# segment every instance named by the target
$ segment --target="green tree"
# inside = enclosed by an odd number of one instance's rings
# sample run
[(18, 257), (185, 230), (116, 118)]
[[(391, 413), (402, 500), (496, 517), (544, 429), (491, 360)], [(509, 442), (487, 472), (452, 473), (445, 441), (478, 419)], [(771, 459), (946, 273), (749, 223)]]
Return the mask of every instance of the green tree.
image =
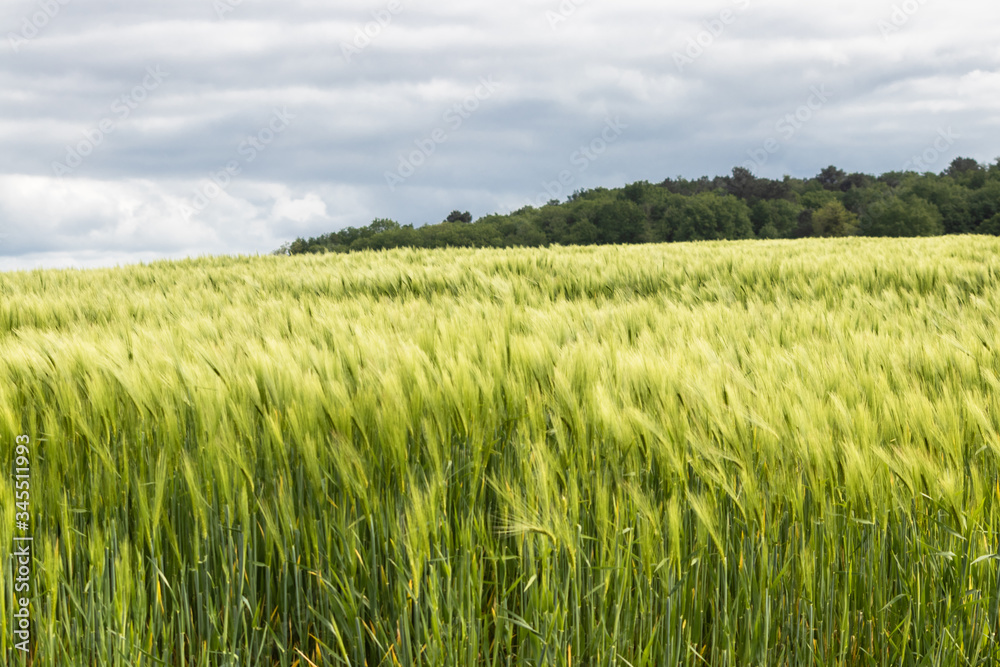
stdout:
[(373, 233), (378, 234), (401, 229), (399, 223), (393, 220), (382, 218), (376, 218), (368, 225), (368, 229)]
[(500, 224), (499, 229), (504, 245), (518, 247), (535, 247), (544, 245), (547, 241), (545, 233), (536, 226), (529, 218), (514, 218)]
[(726, 178), (725, 188), (726, 192), (743, 200), (752, 205), (759, 200), (783, 199), (788, 198), (791, 193), (789, 180), (779, 181), (757, 177), (750, 171), (744, 167), (735, 167), (730, 176)]
[(847, 174), (842, 170), (831, 165), (825, 168), (816, 176), (815, 180), (820, 183), (825, 190), (834, 191), (840, 191), (843, 183), (847, 178)]
[(853, 187), (844, 192), (840, 197), (840, 201), (847, 210), (860, 217), (862, 217), (869, 206), (883, 199), (892, 195), (892, 190), (888, 184), (882, 182), (874, 181), (866, 187)]
[(544, 233), (549, 243), (564, 243), (570, 224), (570, 211), (568, 207), (560, 205), (546, 205), (534, 213), (535, 223)]
[(800, 205), (784, 199), (775, 199), (773, 200), (760, 200), (754, 203), (751, 209), (751, 219), (756, 236), (760, 238), (792, 238), (798, 224), (798, 217), (803, 209)]
[(910, 191), (917, 196), (928, 201), (936, 206), (941, 214), (944, 233), (949, 234), (960, 234), (969, 233), (973, 228), (969, 202), (969, 190), (959, 185), (954, 178), (931, 175), (921, 177), (907, 183)]
[(988, 175), (987, 170), (974, 159), (965, 157), (958, 157), (953, 160), (949, 166), (942, 174), (952, 177), (956, 182), (966, 188), (973, 189), (980, 189), (985, 183)]
[(728, 181), (727, 188), (728, 193), (741, 199), (751, 203), (758, 198), (758, 180), (751, 171), (743, 167), (734, 167)]
[(599, 231), (595, 225), (589, 221), (586, 217), (582, 217), (573, 221), (569, 228), (565, 238), (567, 243), (573, 245), (588, 245), (596, 243), (599, 237)]
[(905, 172), (895, 171), (886, 172), (878, 176), (876, 180), (879, 182), (884, 184), (891, 188), (898, 187), (902, 182), (906, 174)]
[(982, 224), (1000, 212), (1000, 181), (991, 180), (979, 189), (969, 192), (968, 197), (970, 220), (970, 229), (978, 231)]
[(641, 206), (646, 204), (657, 197), (657, 191), (661, 189), (647, 181), (639, 181), (625, 186), (622, 190), (622, 197), (632, 202)]
[(839, 202), (835, 201), (826, 204), (812, 214), (813, 235), (820, 237), (840, 237), (856, 235), (859, 227), (859, 221), (857, 216), (849, 211)]
[(472, 215), (468, 211), (462, 212), (455, 210), (450, 213), (446, 219), (446, 222), (453, 223), (455, 222), (470, 223), (472, 222)]
[(873, 183), (875, 179), (867, 174), (855, 172), (847, 175), (840, 183), (840, 191), (847, 192), (854, 189), (863, 189), (869, 187)]
[(806, 208), (816, 211), (830, 203), (840, 201), (834, 191), (826, 190), (817, 188), (806, 192), (801, 196), (800, 203)]
[(673, 240), (682, 242), (687, 241), (708, 240), (718, 238), (716, 221), (711, 207), (706, 200), (708, 195), (700, 194), (692, 197), (687, 197), (681, 200), (679, 205), (670, 210), (672, 221), (671, 227), (674, 229)]
[(941, 215), (937, 208), (928, 202), (916, 196), (906, 198), (898, 196), (890, 196), (875, 203), (869, 207), (861, 221), (861, 233), (867, 236), (896, 237), (929, 236), (942, 234), (944, 230)]
[(982, 169), (981, 165), (974, 159), (965, 157), (956, 157), (950, 164), (942, 174), (954, 177), (972, 171), (977, 171)]
[(599, 240), (604, 243), (639, 243), (647, 240), (646, 225), (646, 217), (639, 205), (629, 200), (619, 200), (602, 205), (597, 211), (594, 220), (594, 224), (599, 232)]
[(676, 221), (674, 238), (679, 241), (736, 239), (754, 238), (754, 234), (749, 207), (741, 200), (732, 196), (711, 192), (699, 194), (682, 201), (681, 205), (671, 210), (671, 214)]
[(729, 239), (747, 239), (754, 238), (754, 233), (752, 223), (750, 219), (750, 209), (744, 201), (732, 196), (715, 196), (714, 207), (720, 238)]
[(977, 233), (987, 235), (1000, 236), (1000, 212), (989, 219), (980, 224), (977, 230)]

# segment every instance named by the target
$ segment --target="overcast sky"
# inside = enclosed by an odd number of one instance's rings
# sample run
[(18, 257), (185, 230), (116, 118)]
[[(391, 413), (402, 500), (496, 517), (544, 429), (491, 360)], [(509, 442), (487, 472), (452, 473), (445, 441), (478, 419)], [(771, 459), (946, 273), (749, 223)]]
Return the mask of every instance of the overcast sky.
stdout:
[(169, 0), (3, 0), (0, 20), (0, 269), (108, 265), (209, 254), (268, 253), (288, 240), (366, 224), (378, 216), (416, 225), (440, 221), (456, 208), (479, 216), (565, 196), (575, 189), (727, 173), (739, 164), (767, 177), (811, 177), (830, 163), (849, 171), (876, 173), (907, 168), (939, 172), (957, 155), (991, 163), (1000, 156), (1000, 4), (970, 0), (845, 0), (810, 4), (780, 0), (721, 0), (703, 3), (643, 0), (517, 0), (486, 3), (446, 0)]

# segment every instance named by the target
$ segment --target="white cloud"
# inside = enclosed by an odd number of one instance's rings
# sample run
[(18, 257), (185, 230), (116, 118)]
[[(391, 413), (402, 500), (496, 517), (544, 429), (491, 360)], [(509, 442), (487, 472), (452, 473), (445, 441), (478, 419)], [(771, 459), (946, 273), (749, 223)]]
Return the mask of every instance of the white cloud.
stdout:
[(286, 196), (279, 197), (274, 204), (272, 211), (272, 218), (278, 221), (289, 220), (301, 223), (317, 217), (327, 217), (327, 205), (315, 194), (310, 194), (303, 198), (296, 200)]

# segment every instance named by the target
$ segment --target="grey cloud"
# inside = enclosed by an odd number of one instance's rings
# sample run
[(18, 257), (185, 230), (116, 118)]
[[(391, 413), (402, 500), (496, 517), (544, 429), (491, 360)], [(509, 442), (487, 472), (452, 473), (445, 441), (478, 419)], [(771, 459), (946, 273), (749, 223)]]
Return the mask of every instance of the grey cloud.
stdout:
[[(757, 170), (766, 176), (811, 176), (831, 162), (852, 172), (896, 170), (944, 125), (962, 134), (951, 150), (985, 161), (1000, 156), (998, 58), (991, 29), (1000, 9), (984, 2), (926, 3), (887, 38), (878, 26), (893, 13), (893, 3), (852, 1), (808, 6), (786, 0), (721, 1), (707, 5), (629, 0), (611, 4), (589, 0), (564, 16), (557, 0), (526, 0), (490, 5), (406, 0), (383, 26), (390, 0), (327, 3), (226, 0), (233, 9), (220, 17), (212, 0), (147, 3), (69, 0), (36, 36), (13, 51), (5, 38), (0, 51), (0, 230), (0, 267), (95, 262), (213, 252), (265, 252), (296, 236), (317, 234), (384, 216), (415, 223), (440, 221), (454, 207), (482, 214), (523, 205), (570, 164), (575, 151), (598, 136), (607, 117), (621, 116), (630, 128), (574, 178), (573, 187), (615, 186), (633, 180), (726, 173), (778, 133), (779, 122), (807, 102), (811, 86), (826, 85), (833, 95)], [(473, 92), (480, 77), (493, 75), (502, 84), (400, 185), (391, 191), (384, 177), (437, 128), (448, 127), (443, 115)], [(70, 174), (56, 177), (52, 168), (112, 114), (112, 104), (141, 84), (148, 66), (171, 73)], [(186, 220), (179, 211), (217, 171), (233, 160), (242, 161), (239, 175), (197, 215)], [(297, 118), (250, 162), (239, 151), (244, 141), (262, 131), (274, 109), (287, 107)], [(0, 13), (1, 38), (38, 10), (39, 2), (9, 2)], [(701, 35), (702, 52), (680, 71), (674, 57)], [(717, 21), (728, 8), (735, 18), (720, 31)], [(359, 50), (345, 59), (344, 44)]]

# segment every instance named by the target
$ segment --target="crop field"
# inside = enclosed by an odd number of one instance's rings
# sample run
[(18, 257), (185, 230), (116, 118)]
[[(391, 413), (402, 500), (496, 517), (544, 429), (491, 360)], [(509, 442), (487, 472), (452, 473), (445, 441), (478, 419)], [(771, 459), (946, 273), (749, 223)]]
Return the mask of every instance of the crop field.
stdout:
[(0, 562), (0, 663), (28, 664), (15, 639), (17, 505), (14, 476), (17, 436), (30, 438), (31, 640), (35, 666), (584, 665), (606, 666), (996, 665), (1000, 654), (1000, 238), (964, 236), (914, 240), (851, 239), (504, 250), (398, 251), (288, 257), (212, 258), (103, 270), (0, 273)]

